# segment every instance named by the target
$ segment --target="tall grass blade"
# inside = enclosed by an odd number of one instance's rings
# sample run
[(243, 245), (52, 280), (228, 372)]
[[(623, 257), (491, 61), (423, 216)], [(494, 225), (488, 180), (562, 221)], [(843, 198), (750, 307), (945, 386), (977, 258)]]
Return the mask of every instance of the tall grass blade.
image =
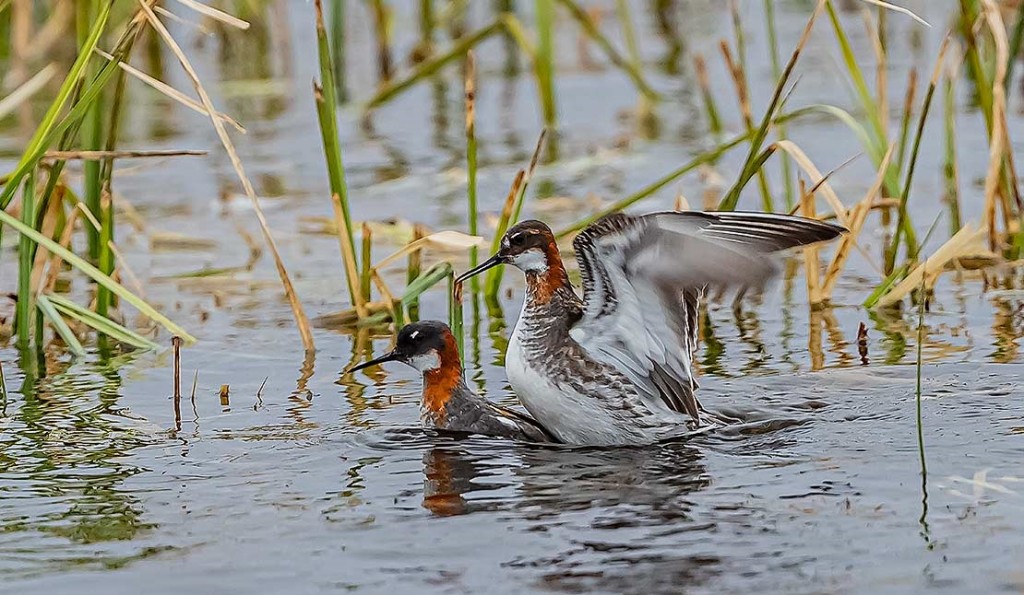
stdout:
[[(764, 0), (764, 8), (766, 16), (766, 24), (773, 78), (777, 80), (781, 75), (781, 69), (775, 15), (775, 0)], [(794, 209), (795, 203), (792, 166), (789, 155), (782, 155), (780, 164), (781, 173), (784, 183), (784, 195), (787, 211)], [(784, 122), (776, 126), (777, 138), (784, 139), (789, 137)]]
[(452, 269), (447, 277), (448, 283), (449, 313), (449, 326), (455, 338), (458, 349), (460, 360), (465, 366), (465, 339), (463, 326), (464, 322), (462, 295), (462, 286), (455, 284), (455, 273)]
[(99, 316), (94, 312), (58, 295), (51, 294), (46, 296), (49, 302), (60, 312), (83, 323), (97, 331), (117, 341), (142, 349), (150, 350), (160, 348), (157, 344), (126, 328), (106, 318)]
[[(354, 237), (349, 209), (347, 191), (337, 119), (337, 103), (333, 64), (323, 19), (321, 0), (316, 0), (316, 31), (321, 85), (314, 84), (314, 96), (324, 149), (331, 193), (339, 198), (343, 220), (349, 238)], [(355, 247), (353, 242), (351, 246), (354, 253)]]
[(85, 355), (86, 351), (78, 340), (74, 333), (67, 324), (46, 295), (39, 294), (36, 299), (36, 304), (40, 312), (46, 319), (57, 334), (75, 357), (81, 357)]
[[(100, 150), (103, 121), (103, 98), (101, 94), (89, 107), (81, 131), (81, 149), (88, 150)], [(95, 216), (100, 217), (100, 193), (100, 163), (88, 160), (83, 166), (83, 186), (85, 203), (87, 207)], [(79, 52), (84, 53), (83, 44), (87, 43), (89, 30), (99, 2), (95, 0), (80, 0), (76, 2), (77, 14), (77, 28), (79, 40)], [(98, 230), (86, 228), (89, 258), (94, 262), (98, 262), (100, 250), (100, 234)], [(94, 65), (87, 65), (84, 75), (87, 79), (95, 69)]]
[[(469, 50), (466, 55), (465, 92), (465, 125), (467, 168), (467, 205), (468, 233), (472, 236), (478, 236), (477, 189), (477, 143), (475, 133), (476, 70), (474, 53)], [(478, 260), (478, 250), (474, 246), (470, 251), (470, 267), (476, 267)], [(479, 282), (474, 281), (474, 289)]]
[(916, 260), (919, 248), (914, 230), (908, 212), (907, 204), (915, 170), (919, 151), (925, 125), (931, 104), (941, 71), (945, 54), (948, 47), (949, 37), (947, 36), (943, 42), (927, 89), (919, 118), (907, 169), (906, 178), (903, 185), (898, 211), (898, 220), (892, 241), (886, 252), (885, 271), (890, 272), (894, 270), (896, 256), (902, 240), (906, 245), (907, 257), (911, 260)]
[(306, 351), (310, 352), (315, 350), (315, 345), (307, 316), (297, 295), (270, 229), (258, 198), (220, 118), (216, 116), (217, 111), (190, 61), (145, 0), (139, 0), (139, 4), (148, 21), (172, 52), (190, 79), (202, 103), (210, 115), (210, 119), (247, 196), (250, 200), (265, 241), (273, 257), (276, 268)]
[(330, 45), (332, 69), (332, 75), (337, 100), (343, 104), (347, 100), (347, 88), (345, 84), (346, 69), (345, 32), (345, 0), (331, 0), (330, 11)]
[[(31, 285), (31, 280), (35, 254), (35, 244), (27, 236), (20, 236), (18, 250), (18, 296), (16, 304), (15, 319), (18, 346), (22, 349), (27, 349), (31, 342), (34, 307), (32, 302), (33, 292)], [(34, 230), (37, 224), (37, 199), (35, 187), (35, 170), (29, 172), (25, 182), (22, 195), (21, 216), (21, 224)]]
[(959, 173), (956, 144), (956, 93), (955, 88), (956, 72), (948, 72), (944, 78), (943, 97), (944, 95), (943, 110), (944, 151), (943, 160), (944, 197), (949, 211), (949, 225), (950, 235), (955, 234), (962, 226), (959, 186)]
[(738, 181), (728, 192), (718, 206), (718, 210), (730, 211), (735, 209), (744, 186), (755, 173), (762, 146), (770, 128), (783, 96), (783, 91), (787, 84), (802, 51), (808, 40), (815, 21), (823, 6), (829, 4), (829, 0), (819, 0), (802, 33), (781, 76), (777, 81), (774, 92), (760, 124), (750, 142), (750, 148)]
[[(105, 275), (112, 275), (114, 271), (115, 256), (112, 248), (115, 236), (115, 220), (112, 196), (112, 183), (114, 159), (113, 154), (116, 148), (121, 122), (121, 115), (127, 78), (125, 70), (120, 70), (117, 75), (110, 113), (105, 151), (108, 155), (101, 161), (98, 181), (100, 185), (100, 197), (99, 210), (96, 214), (100, 217), (98, 267)], [(96, 312), (100, 315), (106, 317), (109, 310), (113, 305), (113, 296), (104, 286), (97, 286)], [(134, 44), (134, 38), (132, 38), (125, 53), (129, 52)]]
[(535, 63), (535, 71), (545, 127), (554, 130), (556, 126), (557, 110), (554, 81), (554, 25), (555, 15), (554, 0), (535, 0), (537, 43), (537, 53)]

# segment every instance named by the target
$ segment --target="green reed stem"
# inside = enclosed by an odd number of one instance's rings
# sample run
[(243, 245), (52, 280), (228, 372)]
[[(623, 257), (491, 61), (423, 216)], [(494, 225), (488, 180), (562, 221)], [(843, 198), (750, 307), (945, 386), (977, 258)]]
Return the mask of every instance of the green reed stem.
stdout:
[(346, 72), (345, 31), (345, 0), (331, 0), (330, 13), (330, 41), (329, 45), (335, 94), (338, 102), (343, 103), (347, 101), (347, 89), (345, 84)]
[(914, 96), (916, 92), (916, 82), (917, 78), (916, 69), (911, 68), (908, 78), (908, 83), (904, 107), (901, 119), (900, 132), (895, 163), (901, 168), (904, 166), (911, 119), (913, 115), (913, 106)]
[(537, 55), (535, 63), (535, 70), (545, 126), (554, 132), (556, 126), (557, 112), (554, 82), (554, 23), (555, 17), (554, 0), (535, 0), (537, 36)]
[[(467, 181), (468, 233), (473, 236), (478, 235), (477, 156), (477, 142), (475, 134), (476, 69), (474, 55), (470, 50), (466, 57), (465, 94), (465, 133), (466, 137)], [(476, 267), (478, 260), (478, 251), (475, 246), (470, 249), (470, 267)], [(474, 291), (479, 281), (474, 281)]]
[(372, 273), (372, 232), (368, 225), (364, 223), (362, 227), (361, 244), (361, 253), (360, 260), (361, 264), (360, 277), (360, 290), (363, 300), (369, 302), (371, 297)]
[(463, 325), (464, 321), (462, 297), (460, 288), (456, 291), (454, 270), (451, 270), (447, 278), (448, 282), (449, 316), (449, 325), (455, 338), (459, 353), (460, 361), (465, 367), (465, 341)]
[[(774, 5), (776, 0), (764, 0), (764, 8), (766, 15), (766, 22), (773, 78), (778, 79), (781, 75), (781, 70)], [(793, 181), (792, 163), (791, 159), (787, 153), (783, 153), (780, 158), (781, 174), (783, 178), (786, 207), (788, 212), (795, 207), (795, 189)], [(781, 123), (776, 125), (777, 138), (782, 139), (788, 138), (788, 132), (785, 125)]]
[(917, 260), (919, 245), (908, 212), (907, 204), (915, 170), (919, 151), (925, 125), (938, 80), (939, 74), (947, 45), (944, 41), (927, 89), (919, 118), (916, 132), (899, 203), (897, 226), (891, 244), (886, 252), (885, 271), (890, 273), (895, 267), (895, 261), (902, 237), (906, 244), (907, 257), (911, 260)]
[[(31, 342), (31, 334), (33, 329), (32, 318), (34, 309), (31, 279), (35, 253), (35, 245), (27, 236), (21, 236), (19, 240), (18, 255), (18, 298), (16, 303), (15, 320), (18, 348), (27, 349)], [(37, 223), (35, 181), (35, 170), (32, 170), (27, 177), (23, 188), (21, 216), (21, 221), (25, 226), (35, 229)]]
[[(344, 230), (339, 229), (337, 233), (344, 233), (342, 257), (346, 262), (344, 271), (359, 271), (356, 255), (341, 146), (338, 132), (336, 87), (334, 79), (334, 68), (323, 18), (321, 0), (316, 0), (316, 31), (321, 85), (313, 84), (313, 91), (322, 141), (332, 200), (337, 201), (342, 220), (339, 224), (344, 226)], [(351, 304), (357, 304), (357, 287), (352, 283), (347, 283)]]
[(965, 47), (964, 57), (968, 72), (974, 84), (974, 88), (979, 107), (985, 119), (987, 130), (992, 131), (993, 105), (993, 98), (991, 85), (986, 81), (985, 70), (977, 44), (977, 37), (974, 33), (974, 27), (979, 15), (980, 8), (977, 0), (960, 0), (960, 17), (958, 21), (959, 31)]
[(878, 105), (872, 96), (867, 84), (865, 77), (853, 50), (849, 39), (840, 21), (832, 0), (827, 0), (826, 8), (835, 36), (843, 57), (844, 64), (853, 84), (862, 107), (869, 120), (873, 143), (879, 146), (886, 146), (886, 130), (882, 107)]
[(916, 411), (916, 424), (918, 448), (922, 479), (926, 487), (927, 473), (923, 425), (922, 396), (922, 376), (924, 332), (924, 317), (927, 301), (925, 281), (927, 275), (923, 274), (920, 290), (918, 309), (917, 344), (916, 365), (916, 387), (915, 391)]
[(943, 166), (943, 176), (945, 184), (945, 197), (949, 210), (949, 227), (951, 236), (958, 232), (962, 226), (959, 191), (959, 181), (956, 146), (956, 103), (954, 78), (947, 75), (944, 79), (944, 119), (944, 136), (945, 146)]
[[(112, 180), (114, 159), (110, 157), (102, 160), (99, 178), (101, 189), (100, 210), (98, 214), (101, 224), (99, 236), (99, 268), (105, 275), (112, 275), (115, 267), (114, 253), (111, 246), (115, 237), (115, 219), (112, 189)], [(120, 127), (127, 78), (125, 70), (119, 69), (117, 76), (111, 108), (108, 133), (105, 149), (112, 152), (116, 149)], [(105, 317), (113, 304), (113, 294), (105, 287), (99, 284), (97, 291), (96, 313)], [(131, 52), (134, 41), (132, 37), (126, 50), (126, 55)]]
[(331, 193), (339, 196), (345, 223), (353, 252), (355, 252), (352, 227), (348, 201), (346, 181), (339, 136), (339, 129), (337, 119), (337, 100), (335, 82), (333, 77), (334, 69), (319, 0), (316, 4), (317, 11), (316, 30), (318, 46), (319, 69), (321, 78), (320, 93), (314, 91), (317, 107), (317, 113), (322, 137)]
[[(416, 279), (420, 277), (422, 265), (422, 250), (413, 250), (408, 256), (406, 285), (409, 286), (413, 284)], [(417, 299), (413, 298), (406, 305), (409, 319), (415, 321), (419, 319), (419, 304)], [(423, 229), (419, 224), (414, 227), (413, 240), (415, 242), (425, 236)]]
[[(81, 132), (81, 144), (83, 150), (100, 150), (103, 121), (103, 100), (101, 96), (89, 105)], [(96, 218), (101, 217), (101, 197), (100, 162), (88, 159), (83, 165), (85, 205)], [(80, 52), (88, 40), (90, 27), (98, 8), (98, 0), (78, 0), (77, 4), (77, 30)], [(94, 262), (98, 262), (100, 251), (100, 231), (86, 225), (89, 258)], [(82, 76), (88, 79), (97, 68), (88, 64)]]

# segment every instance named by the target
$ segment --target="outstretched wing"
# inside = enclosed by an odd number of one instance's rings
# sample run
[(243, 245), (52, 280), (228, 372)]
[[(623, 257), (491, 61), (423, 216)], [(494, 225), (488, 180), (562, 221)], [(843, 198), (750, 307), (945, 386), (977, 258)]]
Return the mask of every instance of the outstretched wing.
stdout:
[(773, 252), (835, 238), (845, 229), (828, 223), (787, 215), (735, 212), (710, 213), (694, 212), (664, 212), (635, 217), (622, 214), (609, 215), (582, 231), (573, 242), (583, 281), (584, 314), (570, 331), (573, 337), (594, 359), (615, 367), (634, 383), (650, 405), (671, 411), (687, 413), (698, 420), (700, 407), (694, 394), (696, 385), (691, 366), (697, 342), (697, 319), (699, 303), (706, 287), (725, 288), (760, 287), (776, 274)]

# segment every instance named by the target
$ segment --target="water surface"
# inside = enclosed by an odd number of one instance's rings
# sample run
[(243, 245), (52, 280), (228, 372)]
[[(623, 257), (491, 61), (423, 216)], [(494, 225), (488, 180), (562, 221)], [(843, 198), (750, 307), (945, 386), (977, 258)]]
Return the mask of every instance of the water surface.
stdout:
[[(1024, 319), (1018, 281), (986, 293), (979, 274), (947, 275), (940, 284), (924, 321), (923, 420), (928, 475), (923, 482), (915, 422), (916, 311), (877, 316), (858, 307), (878, 277), (867, 259), (856, 253), (829, 309), (810, 311), (799, 258), (776, 288), (737, 311), (714, 304), (703, 322), (701, 398), (707, 406), (739, 415), (745, 423), (686, 443), (622, 449), (550, 448), (476, 438), (457, 440), (418, 429), (418, 378), (400, 366), (343, 380), (340, 373), (351, 361), (388, 348), (388, 331), (316, 329), (317, 354), (305, 357), (267, 254), (252, 255), (245, 236), (259, 237), (253, 216), (209, 127), (201, 118), (140, 87), (132, 87), (126, 147), (212, 149), (209, 159), (122, 163), (115, 189), (139, 212), (142, 228), (121, 224), (118, 241), (151, 300), (201, 339), (183, 354), (186, 395), (197, 370), (196, 399), (172, 405), (170, 353), (107, 355), (97, 352), (78, 362), (56, 352), (41, 365), (3, 341), (0, 356), (12, 394), (0, 406), (0, 590), (23, 593), (104, 592), (631, 592), (1017, 592), (1024, 589), (1024, 470), (1020, 337)], [(694, 52), (706, 54), (723, 118), (733, 133), (742, 125), (716, 43), (732, 33), (725, 2), (666, 2), (677, 37), (665, 37), (663, 17), (646, 4), (634, 8), (648, 77), (668, 99), (657, 108), (658, 125), (644, 134), (629, 116), (638, 100), (626, 77), (602, 64), (597, 48), (576, 51), (578, 34), (567, 19), (559, 24), (559, 158), (540, 166), (526, 211), (559, 226), (654, 180), (710, 145), (691, 66)], [(311, 5), (283, 2), (285, 18), (252, 31), (205, 36), (177, 27), (217, 102), (249, 128), (237, 141), (308, 312), (315, 317), (348, 307), (336, 239), (322, 230), (331, 210), (309, 85), (315, 69)], [(424, 223), (435, 229), (465, 227), (461, 77), (456, 67), (383, 106), (364, 127), (358, 105), (376, 84), (372, 31), (361, 3), (352, 6), (349, 88), (356, 103), (341, 111), (346, 164), (356, 218)], [(478, 49), (481, 209), (496, 214), (516, 169), (527, 161), (541, 123), (534, 86), (525, 64), (508, 73), (506, 45), (495, 39)], [(499, 312), (467, 302), (467, 372), (482, 393), (508, 406), (515, 403), (499, 363), (522, 298), (521, 278), (509, 272)], [(928, 72), (955, 2), (916, 2), (912, 6), (935, 26), (930, 30), (891, 18), (891, 94), (900, 96), (908, 67)], [(853, 104), (824, 20), (801, 61), (793, 107), (820, 102)], [(960, 151), (965, 218), (977, 218), (987, 152), (983, 127), (961, 88)], [(791, 125), (790, 134), (825, 172), (861, 151), (852, 133), (834, 121), (808, 120)], [(941, 129), (928, 127), (910, 208), (922, 235), (941, 214)], [(773, 87), (760, 2), (743, 3), (754, 106), (763, 106)], [(668, 187), (638, 209), (666, 208), (681, 194), (698, 207), (715, 176), (693, 174)], [(871, 185), (871, 167), (863, 157), (833, 175), (836, 191), (850, 205)], [(415, 2), (396, 2), (395, 56), (404, 58), (416, 41)], [(797, 38), (810, 8), (800, 1), (777, 4), (783, 49)], [(157, 240), (167, 231), (210, 240), (209, 249), (168, 251)], [(424, 296), (421, 316), (446, 317), (443, 290)], [(866, 59), (871, 53), (856, 14), (846, 14), (855, 48)], [(741, 149), (724, 157), (715, 168), (729, 182), (745, 158)], [(374, 249), (378, 258), (398, 247), (402, 234), (380, 231)], [(12, 241), (5, 236), (0, 280), (13, 288)], [(876, 261), (883, 236), (874, 219), (861, 241)], [(2, 143), (13, 150), (25, 143), (23, 132), (10, 123)], [(857, 350), (857, 327), (870, 329), (866, 361)], [(492, 13), (473, 4), (469, 23), (482, 25)], [(188, 85), (167, 59), (167, 78), (183, 89)], [(237, 266), (229, 273), (197, 277), (197, 270)], [(84, 300), (89, 287), (75, 278), (71, 293)], [(741, 204), (755, 209), (760, 201), (753, 186)], [(392, 288), (402, 287), (403, 271), (388, 274)], [(603, 27), (620, 42), (611, 13)], [(1024, 132), (1013, 109), (1012, 134)]]

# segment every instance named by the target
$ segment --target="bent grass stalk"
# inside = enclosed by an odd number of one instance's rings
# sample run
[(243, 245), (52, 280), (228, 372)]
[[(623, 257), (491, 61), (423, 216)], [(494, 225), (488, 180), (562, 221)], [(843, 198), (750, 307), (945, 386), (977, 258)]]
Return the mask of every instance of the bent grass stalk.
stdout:
[(908, 212), (907, 204), (915, 170), (923, 132), (931, 104), (941, 71), (945, 54), (950, 39), (947, 35), (941, 46), (926, 93), (919, 118), (907, 169), (906, 179), (903, 184), (898, 211), (898, 220), (893, 238), (886, 252), (885, 271), (890, 274), (894, 269), (896, 257), (902, 240), (906, 245), (907, 257), (911, 260), (916, 260), (919, 248)]
[(215, 130), (243, 187), (253, 206), (264, 239), (273, 257), (275, 265), (298, 328), (305, 350), (310, 353), (316, 349), (309, 323), (301, 303), (296, 294), (289, 275), (281, 257), (257, 196), (221, 120), (216, 117), (217, 110), (187, 57), (145, 0), (139, 0), (140, 6), (149, 22), (171, 50), (190, 79), (208, 114)]

